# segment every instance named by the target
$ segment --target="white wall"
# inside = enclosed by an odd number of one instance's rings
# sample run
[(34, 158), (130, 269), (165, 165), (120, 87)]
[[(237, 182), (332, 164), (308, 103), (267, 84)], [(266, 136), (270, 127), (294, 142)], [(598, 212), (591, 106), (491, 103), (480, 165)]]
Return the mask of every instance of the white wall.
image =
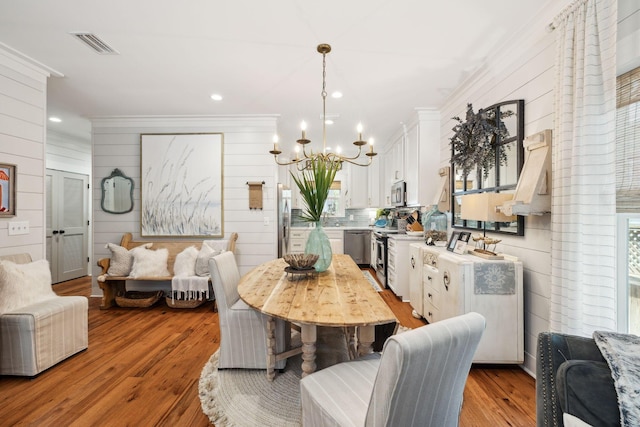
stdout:
[[(105, 247), (106, 242), (119, 243), (124, 232), (131, 232), (135, 238), (140, 238), (140, 133), (195, 133), (220, 132), (224, 134), (223, 161), (224, 233), (227, 238), (233, 231), (239, 234), (237, 245), (237, 259), (241, 274), (262, 263), (275, 258), (277, 254), (276, 213), (276, 202), (277, 166), (268, 152), (272, 135), (276, 133), (276, 116), (270, 115), (199, 117), (135, 117), (101, 118), (92, 120), (93, 168), (93, 259), (97, 260), (111, 255)], [(100, 180), (111, 173), (115, 167), (134, 180), (134, 209), (130, 213), (118, 215), (103, 212), (100, 208)], [(264, 181), (263, 210), (250, 210), (247, 181)], [(94, 261), (92, 295), (102, 295), (95, 278), (100, 272)]]
[[(44, 218), (45, 200), (44, 185), (46, 124), (46, 96), (47, 78), (51, 73), (33, 61), (6, 47), (0, 43), (0, 162), (17, 165), (16, 217), (0, 218), (0, 254), (29, 253), (33, 259), (45, 259), (44, 231)], [(8, 224), (12, 221), (28, 221), (30, 229), (27, 235), (8, 236)]]

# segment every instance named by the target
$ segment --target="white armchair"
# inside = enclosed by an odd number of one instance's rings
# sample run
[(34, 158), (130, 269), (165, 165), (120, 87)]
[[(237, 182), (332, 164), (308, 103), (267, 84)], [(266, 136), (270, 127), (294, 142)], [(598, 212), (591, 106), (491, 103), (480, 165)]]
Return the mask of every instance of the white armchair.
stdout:
[(44, 260), (32, 262), (29, 254), (18, 255), (0, 256), (0, 375), (34, 376), (76, 353), (88, 348), (88, 301), (86, 297), (78, 296), (57, 296), (51, 286), (51, 277), (48, 262)]
[[(240, 276), (233, 252), (227, 251), (209, 259), (209, 267), (211, 279), (218, 308), (221, 339), (219, 353), (218, 369), (231, 368), (267, 369), (267, 316), (253, 309), (240, 299), (237, 288)], [(277, 318), (275, 323), (276, 352), (281, 353), (288, 347), (290, 331), (286, 322)], [(286, 363), (286, 359), (276, 361), (275, 369), (283, 369)]]
[(485, 318), (477, 313), (470, 313), (441, 321), (390, 337), (385, 343), (381, 357), (375, 354), (353, 361), (343, 363), (315, 372), (300, 381), (303, 425), (307, 427), (316, 426), (419, 426), (443, 427), (457, 426), (465, 385), (475, 352), (485, 327)]

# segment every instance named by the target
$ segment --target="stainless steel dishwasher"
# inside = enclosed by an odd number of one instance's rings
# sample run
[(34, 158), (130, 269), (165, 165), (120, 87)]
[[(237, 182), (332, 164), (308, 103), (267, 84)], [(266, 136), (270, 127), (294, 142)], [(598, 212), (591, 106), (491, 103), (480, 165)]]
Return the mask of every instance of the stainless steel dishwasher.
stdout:
[(371, 232), (368, 230), (344, 230), (344, 253), (350, 255), (355, 262), (359, 265), (364, 265), (368, 266), (370, 263), (370, 236)]

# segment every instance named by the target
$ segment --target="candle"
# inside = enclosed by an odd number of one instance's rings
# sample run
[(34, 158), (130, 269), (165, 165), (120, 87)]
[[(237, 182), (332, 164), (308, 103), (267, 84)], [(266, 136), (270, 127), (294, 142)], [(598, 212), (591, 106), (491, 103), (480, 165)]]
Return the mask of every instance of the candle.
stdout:
[(361, 123), (360, 122), (357, 126), (358, 137), (358, 141), (361, 141), (362, 139), (362, 132), (363, 128)]
[(302, 135), (302, 139), (306, 139), (306, 130), (307, 126), (306, 122), (302, 121), (301, 123)]
[(370, 149), (370, 153), (373, 153), (373, 148), (374, 140), (375, 139), (371, 138), (369, 140)]

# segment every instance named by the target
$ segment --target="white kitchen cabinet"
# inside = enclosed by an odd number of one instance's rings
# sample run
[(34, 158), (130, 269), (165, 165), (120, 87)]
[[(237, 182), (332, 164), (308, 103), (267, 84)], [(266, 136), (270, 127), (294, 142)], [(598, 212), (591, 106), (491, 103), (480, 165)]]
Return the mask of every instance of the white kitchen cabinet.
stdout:
[[(428, 246), (421, 243), (420, 248), (422, 253), (423, 315), (429, 323), (435, 322), (470, 312), (478, 312), (484, 316), (487, 323), (479, 346), (473, 359), (474, 363), (511, 363), (520, 364), (524, 362), (523, 289), (523, 263), (504, 260), (486, 260), (470, 254), (459, 255), (448, 251), (443, 247)], [(415, 277), (411, 276), (413, 281), (410, 286), (415, 285)]]
[(421, 244), (415, 243), (411, 243), (409, 247), (410, 264), (409, 277), (409, 286), (410, 304), (413, 309), (413, 316), (419, 318), (424, 317), (423, 276), (423, 260)]
[(377, 263), (377, 244), (376, 237), (373, 231), (371, 232), (370, 241), (370, 267), (376, 269)]
[(387, 285), (395, 294), (405, 302), (410, 302), (409, 273), (411, 269), (409, 250), (409, 245), (423, 239), (420, 237), (414, 237), (403, 234), (397, 234), (388, 236), (387, 245)]
[(302, 253), (304, 252), (309, 229), (304, 228), (290, 228), (290, 239), (289, 243), (290, 253)]
[(344, 233), (343, 229), (337, 229), (323, 228), (328, 237), (331, 245), (332, 253), (335, 254), (344, 254)]
[[(312, 229), (307, 227), (293, 227), (290, 232), (290, 240), (289, 245), (291, 253), (304, 253), (306, 244), (309, 234)], [(323, 227), (323, 229), (329, 239), (333, 255), (334, 254), (344, 254), (344, 240), (343, 236), (344, 232), (342, 228), (338, 229), (334, 229)]]
[(365, 208), (369, 207), (369, 186), (368, 182), (369, 174), (369, 167), (365, 167), (344, 163), (343, 166), (343, 170), (348, 167), (347, 174), (347, 179), (345, 193), (345, 202), (346, 208)]
[(384, 206), (390, 206), (390, 190), (393, 183), (403, 179), (406, 183), (407, 195), (407, 206), (432, 205), (436, 198), (439, 188), (440, 178), (438, 172), (441, 163), (440, 154), (440, 115), (437, 110), (425, 109), (416, 109), (415, 114), (408, 123), (403, 125), (394, 138), (384, 154), (384, 168), (383, 172), (385, 181), (382, 185), (384, 193)]
[(380, 171), (382, 171), (381, 163), (383, 162), (383, 156), (379, 155), (373, 158), (373, 162), (368, 168), (368, 178), (367, 182), (368, 186), (368, 200), (367, 207), (373, 208), (377, 208), (382, 206), (381, 201), (381, 190), (380, 181), (381, 183)]

